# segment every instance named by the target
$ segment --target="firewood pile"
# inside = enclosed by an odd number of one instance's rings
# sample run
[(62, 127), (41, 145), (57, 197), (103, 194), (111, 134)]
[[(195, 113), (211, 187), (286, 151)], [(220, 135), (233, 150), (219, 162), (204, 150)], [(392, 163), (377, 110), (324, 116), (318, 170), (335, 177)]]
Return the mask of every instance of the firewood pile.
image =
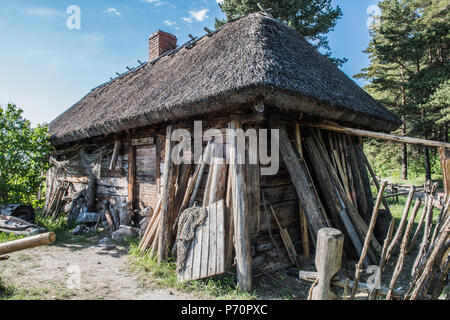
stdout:
[[(354, 280), (333, 277), (341, 265), (333, 271), (327, 270), (328, 274), (302, 271), (300, 273), (300, 279), (314, 282), (311, 292), (316, 292), (316, 299), (326, 298), (330, 296), (317, 294), (315, 287), (318, 282), (326, 283), (328, 281), (317, 281), (320, 277), (327, 278), (330, 285), (344, 288), (346, 299), (355, 299), (357, 292), (365, 292), (369, 300), (375, 300), (380, 296), (388, 300), (435, 300), (439, 298), (448, 282), (448, 276), (450, 264), (450, 197), (445, 197), (438, 216), (433, 224), (433, 211), (435, 207), (435, 198), (436, 186), (425, 185), (424, 190), (426, 191), (425, 204), (419, 197), (411, 210), (416, 188), (411, 186), (401, 220), (392, 219), (387, 235), (383, 243), (383, 249), (376, 273), (376, 280), (372, 287), (367, 284), (359, 282), (365, 258), (367, 254), (371, 236), (379, 213), (379, 208), (387, 182), (383, 182), (380, 188), (368, 231), (355, 273)], [(384, 287), (381, 283), (382, 276), (386, 271), (388, 264), (395, 266), (388, 285)], [(418, 243), (417, 254), (410, 270), (406, 269), (406, 260), (416, 247)], [(407, 274), (409, 282), (406, 288), (396, 288), (402, 272)], [(419, 222), (414, 231), (414, 224), (423, 203), (423, 209)], [(417, 242), (422, 234), (421, 242)], [(310, 298), (315, 298), (313, 293)]]

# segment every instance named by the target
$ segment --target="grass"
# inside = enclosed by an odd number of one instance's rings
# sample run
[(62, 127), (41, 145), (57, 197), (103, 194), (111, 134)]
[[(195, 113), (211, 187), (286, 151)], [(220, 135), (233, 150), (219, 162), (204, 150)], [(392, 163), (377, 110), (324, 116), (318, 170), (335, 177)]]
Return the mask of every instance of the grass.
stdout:
[(176, 273), (176, 263), (172, 260), (166, 263), (158, 264), (157, 260), (141, 253), (138, 248), (138, 243), (136, 239), (134, 242), (130, 243), (130, 248), (129, 253), (134, 271), (138, 271), (145, 280), (150, 280), (155, 284), (161, 287), (171, 288), (188, 293), (198, 292), (211, 298), (229, 300), (252, 300), (256, 299), (255, 293), (250, 293), (244, 292), (237, 286), (235, 277), (229, 276), (217, 277), (213, 279), (192, 281), (187, 283), (178, 281)]
[[(394, 218), (398, 220), (400, 220), (403, 214), (407, 199), (407, 196), (399, 196), (399, 201), (397, 202), (393, 202), (395, 201), (391, 198), (387, 199), (388, 204), (391, 212)], [(419, 211), (416, 216), (415, 221), (415, 223), (418, 223), (422, 214), (422, 211), (424, 207), (424, 203), (422, 203), (422, 204)], [(434, 208), (433, 215), (433, 222), (435, 222), (438, 217), (440, 213), (440, 209)], [(410, 215), (415, 204), (415, 200), (414, 199), (411, 205), (410, 211)]]

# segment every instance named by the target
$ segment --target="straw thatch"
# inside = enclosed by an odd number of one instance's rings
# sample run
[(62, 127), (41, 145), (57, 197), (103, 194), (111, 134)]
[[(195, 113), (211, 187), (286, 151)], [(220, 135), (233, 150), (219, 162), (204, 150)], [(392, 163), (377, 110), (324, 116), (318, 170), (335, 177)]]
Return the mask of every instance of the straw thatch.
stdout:
[(57, 145), (91, 137), (183, 118), (225, 109), (230, 106), (264, 99), (265, 103), (282, 109), (296, 111), (331, 119), (344, 121), (379, 131), (392, 131), (400, 125), (399, 119), (372, 98), (325, 57), (320, 54), (295, 31), (282, 23), (262, 13), (256, 13), (227, 24), (220, 30), (140, 68), (110, 83), (95, 89), (51, 123), (50, 128), (53, 143)]

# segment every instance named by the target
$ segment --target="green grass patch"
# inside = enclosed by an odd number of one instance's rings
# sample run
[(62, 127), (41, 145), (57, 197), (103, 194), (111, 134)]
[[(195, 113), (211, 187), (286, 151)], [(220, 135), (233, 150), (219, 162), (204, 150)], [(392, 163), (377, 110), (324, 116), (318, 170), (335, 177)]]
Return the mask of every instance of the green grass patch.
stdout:
[(24, 238), (24, 236), (22, 236), (0, 232), (0, 243), (3, 243), (15, 240), (18, 240)]
[(171, 260), (167, 263), (159, 264), (156, 259), (142, 253), (138, 250), (138, 240), (136, 240), (130, 244), (129, 254), (131, 258), (133, 269), (142, 275), (143, 279), (150, 280), (161, 287), (171, 288), (188, 293), (197, 292), (216, 299), (235, 300), (252, 300), (256, 299), (255, 293), (250, 293), (244, 292), (237, 286), (235, 277), (229, 276), (223, 276), (212, 279), (187, 282), (179, 282), (176, 273), (176, 266), (175, 261)]
[(0, 277), (0, 300), (5, 300), (10, 299), (14, 296), (16, 292), (15, 288), (4, 283), (4, 282)]

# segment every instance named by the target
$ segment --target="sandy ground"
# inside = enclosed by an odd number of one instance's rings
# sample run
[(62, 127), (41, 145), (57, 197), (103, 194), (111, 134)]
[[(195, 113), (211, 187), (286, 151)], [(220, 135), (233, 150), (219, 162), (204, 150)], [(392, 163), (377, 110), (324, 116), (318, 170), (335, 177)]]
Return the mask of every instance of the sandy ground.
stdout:
[(181, 293), (174, 290), (147, 287), (143, 287), (137, 276), (131, 272), (126, 250), (122, 248), (117, 248), (106, 250), (93, 244), (58, 244), (48, 247), (42, 247), (12, 254), (10, 260), (0, 262), (0, 274), (4, 282), (12, 285), (18, 290), (17, 299), (46, 299), (57, 300), (61, 299), (88, 300), (170, 300), (193, 299), (192, 295)]

